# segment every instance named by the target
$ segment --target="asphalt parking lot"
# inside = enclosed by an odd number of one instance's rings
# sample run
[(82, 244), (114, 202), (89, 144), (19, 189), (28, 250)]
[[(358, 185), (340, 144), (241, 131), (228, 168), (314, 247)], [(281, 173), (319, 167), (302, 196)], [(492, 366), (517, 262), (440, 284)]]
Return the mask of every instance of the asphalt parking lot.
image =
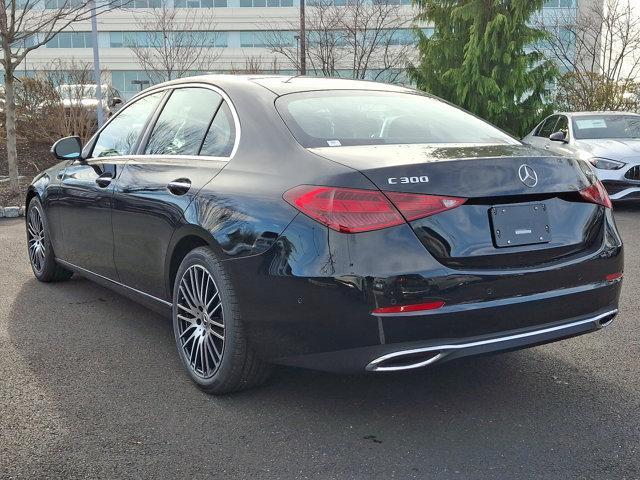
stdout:
[(169, 322), (132, 302), (79, 277), (62, 284), (39, 284), (32, 275), (27, 260), (22, 220), (0, 220), (0, 478), (311, 478), (328, 479), (457, 478), (640, 479), (640, 317), (640, 206), (617, 208), (616, 217), (626, 244), (626, 267), (620, 314), (614, 324), (601, 332), (519, 352), (459, 361), (409, 373), (347, 377), (282, 367), (266, 387), (221, 398), (207, 396), (192, 385), (180, 367)]

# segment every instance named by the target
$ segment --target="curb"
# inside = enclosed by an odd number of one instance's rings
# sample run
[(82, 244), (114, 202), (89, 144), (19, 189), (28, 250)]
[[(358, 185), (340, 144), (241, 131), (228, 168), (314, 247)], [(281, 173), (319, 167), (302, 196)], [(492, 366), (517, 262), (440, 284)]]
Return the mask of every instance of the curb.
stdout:
[(0, 218), (14, 218), (21, 217), (25, 215), (25, 207), (11, 206), (9, 207), (0, 207)]

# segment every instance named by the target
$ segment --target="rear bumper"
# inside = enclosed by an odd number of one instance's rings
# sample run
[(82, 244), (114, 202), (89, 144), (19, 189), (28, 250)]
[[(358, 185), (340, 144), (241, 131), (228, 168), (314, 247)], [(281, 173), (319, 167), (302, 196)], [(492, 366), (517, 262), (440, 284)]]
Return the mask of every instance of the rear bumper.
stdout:
[(615, 309), (609, 311), (587, 318), (544, 327), (534, 330), (510, 333), (496, 337), (475, 339), (462, 343), (439, 345), (433, 345), (421, 348), (395, 351), (384, 355), (373, 360), (367, 364), (366, 371), (397, 371), (418, 368), (451, 359), (494, 352), (505, 351), (524, 348), (554, 341), (590, 332), (605, 327), (611, 323), (619, 310)]
[(640, 181), (623, 179), (621, 180), (605, 180), (602, 182), (613, 201), (634, 200), (640, 199)]
[[(606, 211), (601, 238), (591, 251), (534, 267), (475, 270), (456, 270), (439, 263), (429, 254), (408, 225), (355, 235), (340, 234), (321, 226), (305, 216), (297, 216), (270, 250), (263, 254), (225, 262), (237, 292), (241, 314), (252, 346), (258, 355), (271, 362), (333, 371), (358, 372), (381, 356), (410, 349), (468, 344), (483, 338), (498, 338), (592, 318), (617, 309), (622, 280), (607, 281), (607, 276), (623, 270), (623, 247), (610, 211)], [(593, 320), (562, 332), (542, 333), (540, 337), (492, 345), (488, 351), (517, 348), (579, 334), (597, 328)], [(372, 315), (376, 307), (417, 304), (441, 299), (446, 304), (440, 309), (416, 314)], [(473, 354), (475, 348), (453, 349), (438, 361), (462, 356), (462, 350)]]
[(447, 343), (429, 341), (404, 343), (362, 348), (280, 359), (277, 363), (343, 373), (353, 373), (365, 371), (374, 372), (393, 372), (421, 368), (459, 358), (516, 350), (552, 342), (596, 331), (610, 325), (617, 313), (618, 309), (609, 309), (594, 314), (551, 323), (532, 328), (509, 331), (498, 334), (472, 337)]

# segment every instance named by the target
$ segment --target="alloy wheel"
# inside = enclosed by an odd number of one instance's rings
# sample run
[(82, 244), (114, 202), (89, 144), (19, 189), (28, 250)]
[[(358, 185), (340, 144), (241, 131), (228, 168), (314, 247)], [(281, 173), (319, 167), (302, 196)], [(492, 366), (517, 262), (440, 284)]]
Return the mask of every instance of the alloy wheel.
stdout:
[(202, 265), (193, 265), (184, 272), (179, 284), (179, 291), (177, 297), (177, 313), (178, 339), (188, 365), (192, 372), (197, 376), (204, 379), (211, 378), (217, 370), (221, 362), (224, 349), (224, 316), (222, 303), (216, 283), (207, 270)]
[(40, 211), (36, 208), (30, 208), (28, 216), (27, 234), (28, 238), (28, 251), (30, 260), (33, 267), (39, 274), (43, 271), (45, 264), (45, 257), (46, 253), (45, 246), (45, 232), (43, 220)]

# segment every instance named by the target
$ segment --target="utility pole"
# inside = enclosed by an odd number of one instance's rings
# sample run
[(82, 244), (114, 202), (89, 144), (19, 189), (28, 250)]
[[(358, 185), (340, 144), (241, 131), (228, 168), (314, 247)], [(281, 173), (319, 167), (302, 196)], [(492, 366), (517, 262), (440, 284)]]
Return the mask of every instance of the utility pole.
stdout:
[(96, 95), (97, 105), (96, 112), (98, 129), (104, 124), (104, 114), (102, 101), (101, 80), (101, 75), (99, 59), (98, 37), (97, 28), (96, 5), (95, 0), (92, 0), (91, 10), (92, 8), (91, 17), (92, 33), (94, 81), (96, 85)]
[(306, 75), (306, 36), (305, 13), (305, 0), (300, 0), (300, 60), (300, 75)]

